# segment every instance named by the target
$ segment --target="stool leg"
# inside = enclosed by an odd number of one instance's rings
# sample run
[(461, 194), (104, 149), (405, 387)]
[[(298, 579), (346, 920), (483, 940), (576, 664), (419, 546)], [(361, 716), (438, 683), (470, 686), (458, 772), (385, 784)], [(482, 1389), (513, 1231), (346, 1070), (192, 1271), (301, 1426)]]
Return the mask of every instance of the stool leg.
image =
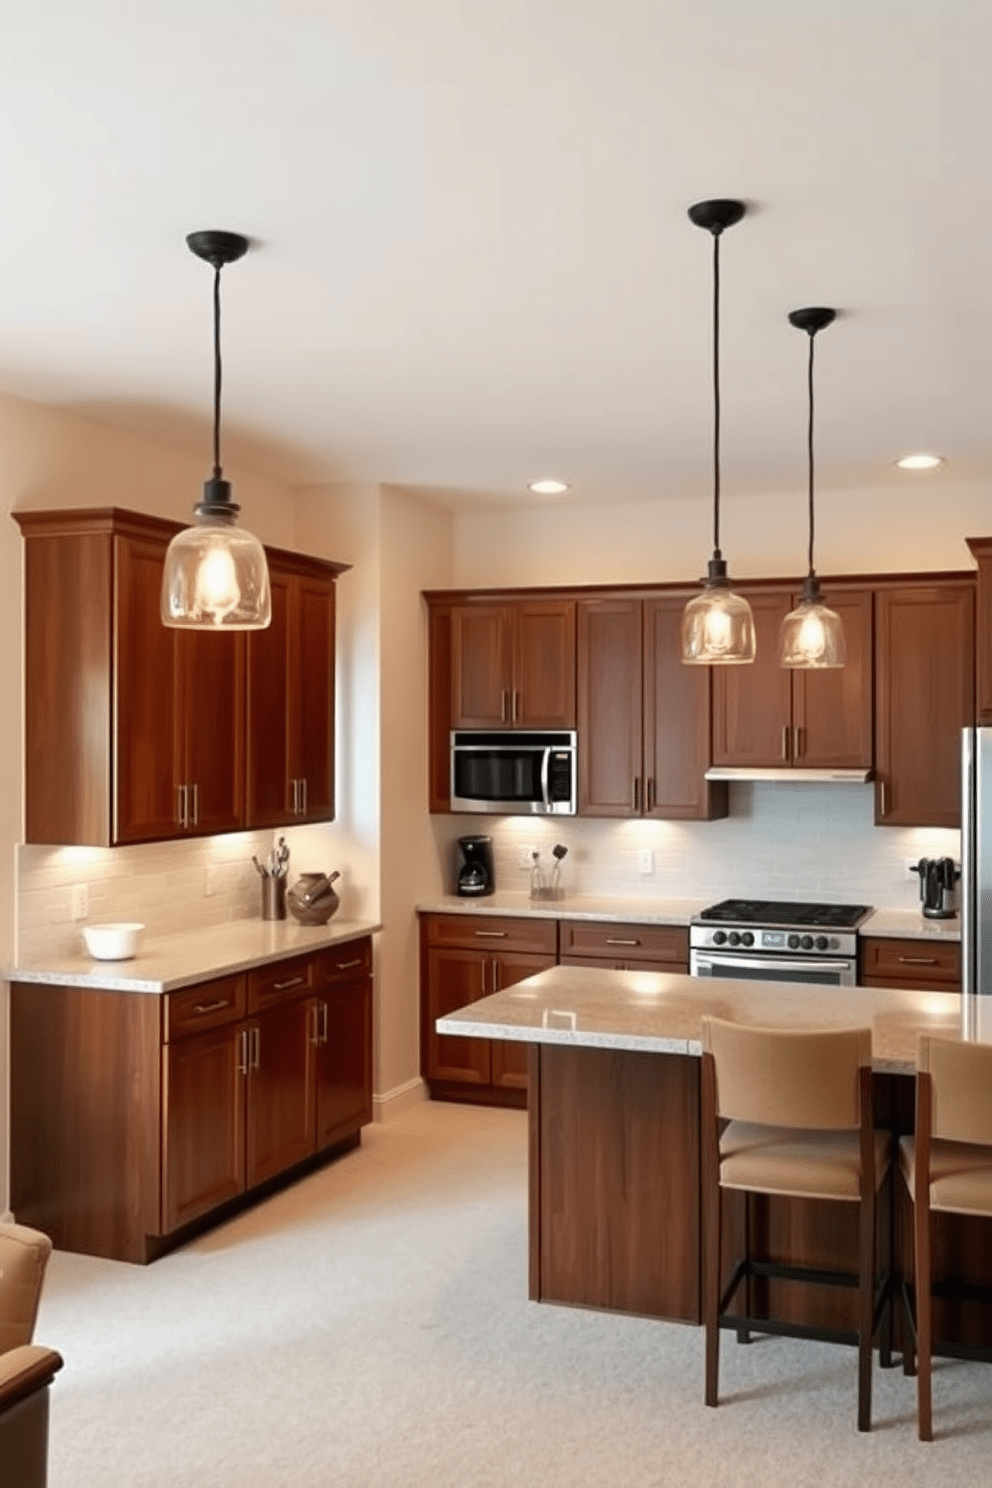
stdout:
[(720, 1264), (721, 1209), (722, 1192), (718, 1184), (709, 1190), (708, 1215), (705, 1226), (705, 1307), (706, 1353), (705, 1398), (706, 1405), (715, 1407), (718, 1403)]
[(871, 1401), (873, 1356), (872, 1349), (874, 1310), (875, 1197), (873, 1191), (862, 1193), (860, 1209), (860, 1268), (858, 1313), (859, 1351), (858, 1431), (869, 1431), (871, 1424)]
[(915, 1221), (915, 1264), (918, 1366), (917, 1371), (918, 1417), (918, 1433), (920, 1441), (932, 1441), (932, 1378), (931, 1361), (932, 1335), (931, 1331), (930, 1222), (929, 1206), (925, 1199), (921, 1203), (921, 1196), (918, 1188)]

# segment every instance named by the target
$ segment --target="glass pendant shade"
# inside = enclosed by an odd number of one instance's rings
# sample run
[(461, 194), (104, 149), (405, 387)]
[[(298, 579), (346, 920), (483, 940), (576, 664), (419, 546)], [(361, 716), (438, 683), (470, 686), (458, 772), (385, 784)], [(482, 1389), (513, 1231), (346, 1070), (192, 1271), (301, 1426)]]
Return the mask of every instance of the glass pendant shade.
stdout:
[(272, 614), (267, 562), (263, 547), (254, 535), (235, 525), (234, 515), (213, 512), (198, 516), (196, 525), (178, 533), (167, 550), (161, 595), (161, 619), (166, 626), (204, 630), (247, 630), (268, 627)]
[(746, 664), (754, 661), (756, 648), (753, 615), (747, 600), (731, 591), (726, 585), (710, 585), (688, 602), (683, 614), (682, 629), (682, 657), (684, 664), (723, 665)]
[(846, 664), (846, 646), (843, 625), (839, 615), (820, 602), (804, 601), (783, 619), (780, 634), (780, 657), (782, 666), (795, 669), (817, 669), (840, 668)]

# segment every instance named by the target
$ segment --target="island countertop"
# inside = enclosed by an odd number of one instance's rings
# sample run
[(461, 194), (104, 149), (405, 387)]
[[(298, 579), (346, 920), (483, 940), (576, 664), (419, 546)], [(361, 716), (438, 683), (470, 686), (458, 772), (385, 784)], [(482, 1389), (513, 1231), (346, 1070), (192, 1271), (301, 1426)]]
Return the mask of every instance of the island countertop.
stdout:
[(558, 965), (436, 1020), (438, 1033), (538, 1043), (692, 1055), (701, 1054), (701, 1018), (709, 1015), (752, 1025), (785, 1028), (870, 1026), (875, 1069), (892, 1073), (914, 1073), (918, 1034), (927, 1033), (953, 1038), (961, 1037), (961, 998), (957, 993), (911, 990), (821, 987), (808, 984), (695, 978), (677, 974), (578, 967)]

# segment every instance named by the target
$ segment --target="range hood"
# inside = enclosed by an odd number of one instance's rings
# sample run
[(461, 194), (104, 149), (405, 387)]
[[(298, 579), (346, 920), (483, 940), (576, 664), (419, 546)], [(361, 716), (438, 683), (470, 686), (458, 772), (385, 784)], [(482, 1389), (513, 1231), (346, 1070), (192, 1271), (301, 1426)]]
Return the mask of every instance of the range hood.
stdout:
[(868, 768), (829, 769), (825, 768), (777, 767), (768, 768), (739, 766), (735, 767), (712, 767), (706, 770), (704, 779), (711, 781), (762, 781), (788, 783), (866, 783), (873, 779), (873, 771)]

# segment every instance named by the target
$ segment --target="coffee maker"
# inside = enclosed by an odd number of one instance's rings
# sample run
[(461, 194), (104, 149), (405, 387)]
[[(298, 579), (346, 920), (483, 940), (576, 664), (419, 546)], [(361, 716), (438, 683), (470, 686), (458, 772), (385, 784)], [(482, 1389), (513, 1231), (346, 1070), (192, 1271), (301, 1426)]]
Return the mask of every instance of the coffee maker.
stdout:
[(911, 865), (911, 870), (919, 875), (922, 915), (928, 918), (952, 918), (957, 912), (954, 889), (960, 877), (960, 870), (950, 857), (937, 859), (921, 858), (917, 864)]
[(457, 839), (463, 860), (458, 868), (456, 880), (457, 895), (477, 897), (491, 895), (495, 892), (494, 870), (491, 838), (487, 836), (468, 836)]

